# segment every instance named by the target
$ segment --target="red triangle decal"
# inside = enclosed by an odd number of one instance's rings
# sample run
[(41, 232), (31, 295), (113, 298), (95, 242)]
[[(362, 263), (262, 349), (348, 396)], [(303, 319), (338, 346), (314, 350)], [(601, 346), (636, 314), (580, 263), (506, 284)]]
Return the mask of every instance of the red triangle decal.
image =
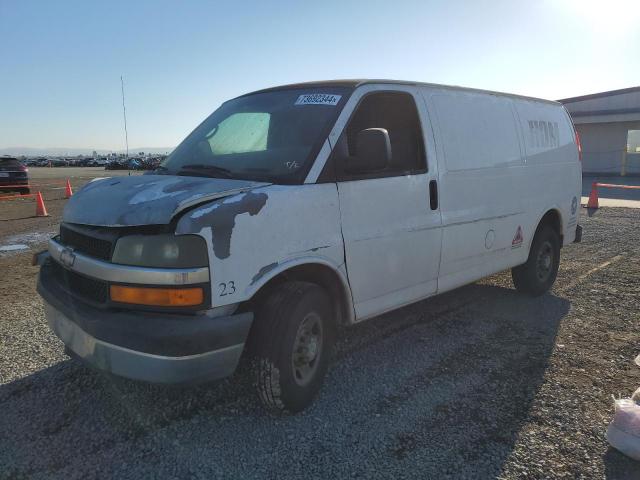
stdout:
[(523, 237), (522, 230), (521, 226), (518, 226), (516, 233), (512, 241), (512, 246), (518, 245), (522, 243), (523, 241)]

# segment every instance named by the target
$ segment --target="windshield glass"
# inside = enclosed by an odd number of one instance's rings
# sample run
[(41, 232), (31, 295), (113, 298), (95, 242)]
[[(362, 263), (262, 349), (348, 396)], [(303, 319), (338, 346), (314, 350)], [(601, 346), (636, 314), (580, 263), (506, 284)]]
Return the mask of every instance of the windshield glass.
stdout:
[(289, 184), (302, 182), (352, 89), (341, 87), (325, 87), (270, 91), (247, 95), (226, 102), (193, 131), (160, 165), (157, 173), (245, 179)]

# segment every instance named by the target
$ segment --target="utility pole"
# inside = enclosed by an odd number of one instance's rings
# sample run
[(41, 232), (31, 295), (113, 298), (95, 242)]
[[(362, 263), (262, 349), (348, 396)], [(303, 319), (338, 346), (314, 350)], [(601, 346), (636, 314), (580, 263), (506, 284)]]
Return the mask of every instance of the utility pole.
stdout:
[(121, 81), (122, 103), (123, 108), (124, 126), (125, 135), (126, 151), (126, 158), (128, 158), (128, 137), (127, 126), (126, 113), (125, 102), (124, 89), (123, 78), (121, 75)]

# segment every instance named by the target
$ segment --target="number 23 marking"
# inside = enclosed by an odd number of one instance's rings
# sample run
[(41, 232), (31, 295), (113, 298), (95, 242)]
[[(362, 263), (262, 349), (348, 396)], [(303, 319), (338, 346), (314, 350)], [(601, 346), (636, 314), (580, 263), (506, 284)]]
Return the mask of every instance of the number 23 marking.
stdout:
[(230, 282), (219, 283), (220, 291), (220, 296), (225, 296), (234, 294), (236, 292), (236, 288), (234, 282), (235, 281), (228, 281)]

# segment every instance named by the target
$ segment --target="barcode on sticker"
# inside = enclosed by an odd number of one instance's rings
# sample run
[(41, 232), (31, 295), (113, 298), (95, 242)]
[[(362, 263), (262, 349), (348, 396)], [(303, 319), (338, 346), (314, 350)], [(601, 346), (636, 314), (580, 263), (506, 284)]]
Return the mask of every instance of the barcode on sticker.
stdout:
[(294, 105), (330, 105), (334, 106), (338, 103), (341, 98), (341, 95), (325, 94), (304, 94), (299, 96)]

